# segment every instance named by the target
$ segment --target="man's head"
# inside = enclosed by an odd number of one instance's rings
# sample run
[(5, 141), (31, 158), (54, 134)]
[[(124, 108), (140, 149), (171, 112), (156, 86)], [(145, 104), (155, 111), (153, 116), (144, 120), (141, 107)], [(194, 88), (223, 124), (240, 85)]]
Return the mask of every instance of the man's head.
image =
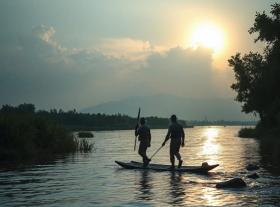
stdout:
[(140, 124), (143, 125), (147, 122), (146, 121), (145, 118), (141, 118), (140, 120)]
[(170, 118), (170, 119), (172, 123), (176, 123), (177, 122), (177, 118), (176, 115), (173, 114)]

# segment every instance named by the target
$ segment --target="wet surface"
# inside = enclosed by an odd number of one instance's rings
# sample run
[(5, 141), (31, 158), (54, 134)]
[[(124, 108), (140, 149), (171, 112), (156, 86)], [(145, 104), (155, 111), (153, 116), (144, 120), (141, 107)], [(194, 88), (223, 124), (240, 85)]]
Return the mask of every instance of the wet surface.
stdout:
[[(4, 169), (0, 170), (0, 206), (106, 206), (182, 206), (186, 205), (193, 206), (233, 206), (266, 205), (278, 206), (280, 202), (280, 183), (279, 164), (275, 166), (275, 156), (271, 155), (270, 146), (260, 147), (258, 140), (235, 137), (240, 127), (196, 127), (191, 129), (186, 129), (186, 146), (180, 150), (186, 165), (199, 165), (206, 160), (210, 164), (217, 164), (221, 165), (207, 175), (201, 175), (186, 173), (158, 172), (122, 169), (113, 162), (117, 160), (125, 161), (134, 160), (139, 161), (141, 160), (133, 149), (134, 140), (133, 131), (120, 131), (94, 132), (95, 138), (89, 140), (95, 142), (96, 149), (93, 153), (71, 155), (57, 159), (50, 163), (38, 164), (11, 170)], [(242, 177), (247, 184), (247, 188), (237, 189), (215, 189), (215, 183), (236, 177)], [(152, 147), (148, 149), (148, 155), (153, 154), (163, 141), (166, 130), (152, 130)], [(165, 164), (169, 164), (168, 144), (154, 157), (152, 162)], [(248, 163), (254, 163), (260, 166), (258, 173), (261, 177), (255, 180), (245, 176), (251, 173), (245, 169)]]

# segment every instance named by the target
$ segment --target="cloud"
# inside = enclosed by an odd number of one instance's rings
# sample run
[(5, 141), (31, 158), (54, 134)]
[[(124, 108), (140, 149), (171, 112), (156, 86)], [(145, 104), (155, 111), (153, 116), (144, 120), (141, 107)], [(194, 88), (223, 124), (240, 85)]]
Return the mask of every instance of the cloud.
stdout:
[(212, 52), (206, 49), (200, 48), (194, 50), (177, 47), (173, 48), (154, 47), (150, 42), (128, 38), (102, 40), (97, 48), (68, 48), (61, 45), (55, 38), (55, 28), (43, 25), (34, 28), (30, 35), (20, 37), (15, 49), (8, 52), (0, 51), (0, 65), (0, 86), (1, 104), (7, 103), (16, 104), (23, 102), (31, 102), (47, 109), (51, 106), (67, 108), (75, 107), (80, 108), (105, 101), (122, 98), (133, 95), (147, 95), (165, 93), (187, 97), (201, 97), (217, 95), (213, 83), (215, 72), (212, 68)]
[(127, 59), (132, 61), (137, 60), (144, 60), (154, 49), (150, 43), (149, 41), (136, 40), (129, 38), (116, 38), (112, 39), (103, 39), (98, 46), (100, 52), (106, 53), (105, 54), (116, 58), (120, 58)]
[(141, 73), (144, 79), (146, 79), (150, 87), (154, 87), (157, 91), (161, 91), (161, 93), (167, 93), (175, 95), (187, 96), (194, 97), (201, 97), (205, 96), (210, 95), (212, 91), (208, 91), (213, 89), (212, 82), (212, 78), (213, 72), (211, 68), (212, 56), (211, 51), (203, 48), (198, 48), (197, 50), (189, 49), (185, 49), (178, 47), (172, 48), (162, 54), (158, 53), (155, 53), (149, 56), (147, 60), (147, 65)]
[(42, 40), (48, 43), (55, 43), (55, 41), (53, 39), (55, 33), (55, 29), (53, 27), (49, 27), (44, 25), (39, 25), (41, 26), (34, 27), (33, 30), (33, 34)]
[(91, 50), (80, 48), (69, 48), (63, 47), (56, 41), (54, 28), (42, 25), (34, 28), (31, 35), (25, 36), (20, 36), (17, 47), (8, 53), (1, 51), (0, 62), (0, 86), (1, 104), (9, 103), (14, 104), (25, 102), (32, 102), (44, 107), (53, 106), (70, 107), (84, 105), (87, 100), (91, 102), (99, 101), (103, 99), (103, 92), (110, 91), (114, 84), (118, 84), (116, 78), (123, 68), (129, 67), (130, 62), (125, 60), (112, 57), (104, 54), (93, 49)]

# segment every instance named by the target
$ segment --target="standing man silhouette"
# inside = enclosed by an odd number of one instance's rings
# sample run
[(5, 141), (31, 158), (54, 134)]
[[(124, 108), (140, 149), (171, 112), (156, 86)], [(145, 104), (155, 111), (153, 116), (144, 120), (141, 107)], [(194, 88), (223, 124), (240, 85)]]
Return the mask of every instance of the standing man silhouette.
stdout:
[(162, 142), (162, 146), (164, 146), (168, 139), (171, 139), (170, 144), (170, 156), (171, 168), (174, 169), (175, 169), (175, 155), (178, 160), (179, 161), (178, 166), (179, 169), (182, 165), (183, 161), (179, 152), (181, 146), (184, 147), (185, 139), (185, 135), (183, 127), (177, 122), (177, 118), (176, 115), (172, 115), (170, 118), (171, 122), (167, 134), (163, 143)]
[(142, 157), (143, 161), (143, 167), (147, 167), (151, 159), (148, 158), (146, 153), (147, 149), (147, 148), (151, 146), (151, 136), (150, 129), (147, 125), (146, 127), (146, 122), (145, 118), (141, 118), (140, 121), (140, 128), (137, 123), (135, 130), (135, 136), (138, 136), (138, 141), (139, 139), (140, 143), (138, 151), (139, 155)]

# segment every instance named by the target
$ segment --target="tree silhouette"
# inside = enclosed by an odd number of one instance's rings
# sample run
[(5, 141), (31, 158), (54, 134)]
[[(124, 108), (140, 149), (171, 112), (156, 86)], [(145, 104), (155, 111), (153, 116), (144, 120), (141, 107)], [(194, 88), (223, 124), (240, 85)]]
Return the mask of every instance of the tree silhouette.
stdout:
[(270, 16), (265, 12), (259, 13), (257, 11), (254, 24), (249, 30), (249, 34), (257, 33), (257, 37), (254, 42), (260, 41), (265, 43), (266, 45), (262, 54), (251, 52), (242, 56), (239, 52), (228, 60), (229, 64), (234, 70), (236, 82), (231, 85), (231, 88), (237, 92), (236, 101), (241, 102), (242, 104), (242, 111), (246, 113), (251, 113), (259, 114), (260, 118), (260, 125), (266, 128), (280, 128), (280, 50), (280, 4), (276, 3), (271, 6)]

